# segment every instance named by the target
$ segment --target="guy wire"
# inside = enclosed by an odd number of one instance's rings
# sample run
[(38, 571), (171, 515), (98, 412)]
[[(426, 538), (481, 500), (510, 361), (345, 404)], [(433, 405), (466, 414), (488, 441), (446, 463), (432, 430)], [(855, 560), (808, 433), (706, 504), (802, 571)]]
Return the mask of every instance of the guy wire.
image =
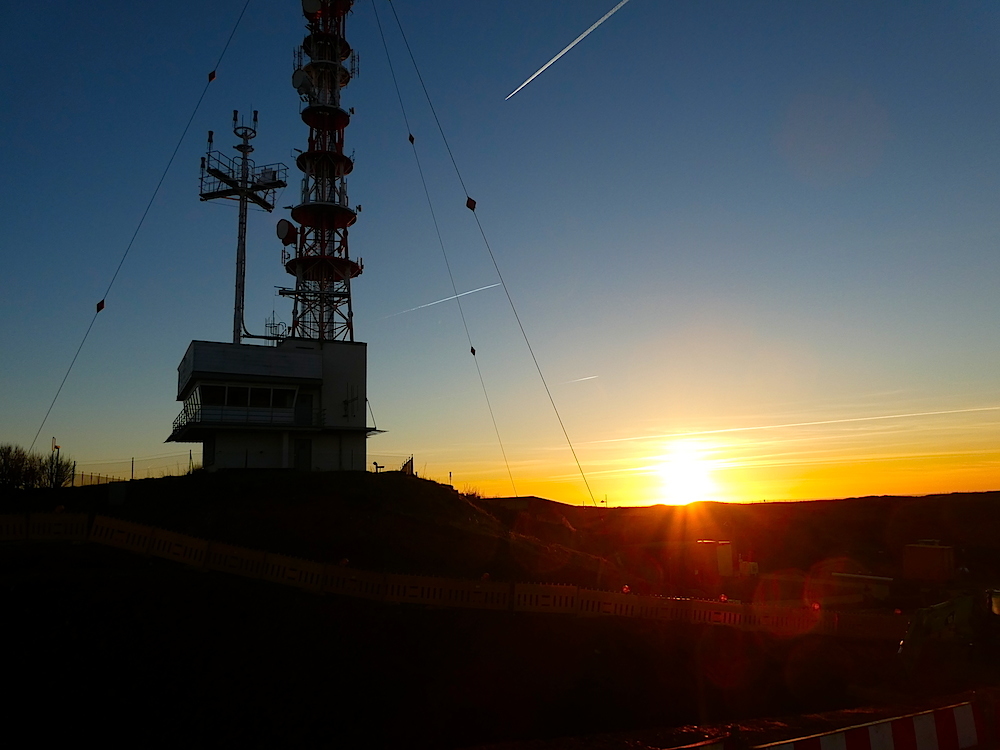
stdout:
[(479, 378), (492, 422), (512, 487), (514, 496), (518, 496), (515, 483), (492, 406), (483, 374), (477, 357), (460, 297), (445, 247), (434, 208), (415, 143), (415, 138), (410, 127), (391, 57), (377, 10), (377, 0), (373, 0), (372, 4), (375, 14), (376, 21), (389, 66), (392, 78), (418, 171), (449, 278)]
[(217, 70), (224, 57), (248, 7), (250, 0), (246, 0), (229, 36), (213, 68), (189, 117), (143, 212), (128, 244), (84, 335), (30, 445), (29, 452), (32, 450), (59, 396), (96, 321), (97, 316), (104, 308), (104, 303), (116, 280), (131, 249), (186, 135), (201, 105), (211, 83), (215, 79)]
[(451, 160), (457, 176), (467, 198), (467, 205), (473, 213), (488, 252), (516, 320), (521, 333), (562, 431), (591, 500), (596, 507), (597, 503), (584, 471), (531, 345), (499, 267), (481, 222), (475, 209), (475, 203), (471, 198), (426, 86), (392, 1), (388, 0), (404, 43), (444, 144)]

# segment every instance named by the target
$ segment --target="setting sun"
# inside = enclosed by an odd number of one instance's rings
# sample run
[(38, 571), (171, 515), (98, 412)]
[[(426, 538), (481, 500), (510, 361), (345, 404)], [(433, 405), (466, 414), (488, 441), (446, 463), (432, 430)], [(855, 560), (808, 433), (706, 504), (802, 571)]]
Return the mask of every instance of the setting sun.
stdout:
[(719, 487), (713, 477), (714, 462), (710, 457), (710, 452), (703, 443), (691, 440), (680, 440), (669, 444), (663, 461), (657, 468), (657, 472), (660, 477), (664, 503), (678, 505), (714, 499)]

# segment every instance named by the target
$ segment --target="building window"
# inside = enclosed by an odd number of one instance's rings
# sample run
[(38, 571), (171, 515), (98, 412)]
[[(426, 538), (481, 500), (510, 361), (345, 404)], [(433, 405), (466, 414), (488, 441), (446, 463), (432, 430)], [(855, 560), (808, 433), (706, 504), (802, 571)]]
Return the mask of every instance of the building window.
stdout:
[(221, 406), (225, 404), (226, 392), (225, 386), (209, 385), (201, 385), (199, 389), (201, 397), (201, 405), (206, 406)]
[[(311, 397), (299, 397), (295, 388), (272, 388), (265, 386), (208, 384), (203, 383), (194, 388), (186, 400), (180, 418), (185, 422), (267, 424), (296, 424), (311, 425), (313, 421)], [(298, 406), (304, 407), (301, 415), (294, 409)]]
[(267, 388), (250, 388), (249, 401), (249, 406), (256, 408), (269, 408), (271, 405), (271, 389)]
[(236, 407), (244, 407), (248, 406), (249, 400), (249, 388), (245, 387), (238, 387), (230, 386), (227, 388), (226, 401), (226, 405)]
[(295, 393), (294, 389), (273, 389), (272, 394), (272, 404), (273, 408), (292, 408), (294, 403)]

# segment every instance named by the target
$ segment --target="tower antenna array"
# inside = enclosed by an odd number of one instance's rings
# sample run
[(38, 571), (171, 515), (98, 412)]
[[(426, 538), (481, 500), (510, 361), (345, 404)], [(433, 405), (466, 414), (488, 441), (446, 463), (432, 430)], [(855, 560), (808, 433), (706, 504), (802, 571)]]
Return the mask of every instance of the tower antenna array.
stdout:
[(297, 157), (296, 164), (303, 174), (301, 203), (292, 208), (291, 217), (298, 226), (286, 220), (279, 221), (277, 232), (285, 247), (282, 258), (286, 271), (295, 277), (295, 289), (280, 289), (279, 294), (294, 299), (290, 336), (325, 341), (354, 341), (351, 280), (362, 273), (363, 263), (350, 259), (348, 247), (348, 228), (355, 223), (360, 207), (352, 208), (348, 199), (346, 177), (354, 168), (353, 160), (344, 153), (344, 134), (352, 113), (341, 106), (341, 91), (357, 73), (357, 58), (345, 37), (346, 20), (354, 0), (303, 0), (302, 5), (308, 33), (296, 53), (296, 68), (291, 79), (302, 101), (301, 118), (309, 128), (308, 148)]
[(246, 229), (248, 205), (251, 201), (268, 212), (272, 211), (275, 192), (286, 185), (287, 168), (282, 164), (273, 164), (257, 167), (248, 155), (255, 150), (249, 143), (257, 135), (258, 111), (253, 111), (252, 126), (247, 126), (240, 121), (238, 110), (233, 110), (233, 132), (242, 142), (233, 147), (241, 156), (233, 159), (218, 151), (213, 150), (214, 133), (209, 130), (207, 155), (201, 159), (200, 197), (202, 201), (224, 198), (239, 200), (239, 220), (237, 250), (233, 336), (233, 343), (238, 345), (246, 334), (244, 320), (244, 298), (246, 263)]

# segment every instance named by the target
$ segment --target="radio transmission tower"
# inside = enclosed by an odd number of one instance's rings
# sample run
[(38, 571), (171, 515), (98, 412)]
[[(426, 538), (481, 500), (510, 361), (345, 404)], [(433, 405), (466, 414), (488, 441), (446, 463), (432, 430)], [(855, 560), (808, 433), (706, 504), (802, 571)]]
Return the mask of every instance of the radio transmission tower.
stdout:
[(279, 222), (277, 232), (284, 245), (283, 260), (286, 271), (295, 278), (295, 289), (280, 289), (279, 294), (294, 299), (290, 336), (325, 341), (354, 341), (351, 281), (362, 273), (363, 265), (351, 259), (348, 248), (348, 229), (356, 222), (358, 209), (351, 206), (348, 198), (346, 178), (353, 169), (353, 161), (344, 151), (344, 134), (352, 113), (341, 106), (341, 91), (357, 73), (357, 57), (345, 38), (346, 19), (354, 0), (303, 0), (302, 4), (308, 32), (296, 54), (296, 67), (292, 81), (302, 100), (301, 119), (309, 127), (308, 148), (297, 157), (296, 165), (304, 173), (301, 202), (291, 209), (291, 218), (298, 226), (286, 220)]

